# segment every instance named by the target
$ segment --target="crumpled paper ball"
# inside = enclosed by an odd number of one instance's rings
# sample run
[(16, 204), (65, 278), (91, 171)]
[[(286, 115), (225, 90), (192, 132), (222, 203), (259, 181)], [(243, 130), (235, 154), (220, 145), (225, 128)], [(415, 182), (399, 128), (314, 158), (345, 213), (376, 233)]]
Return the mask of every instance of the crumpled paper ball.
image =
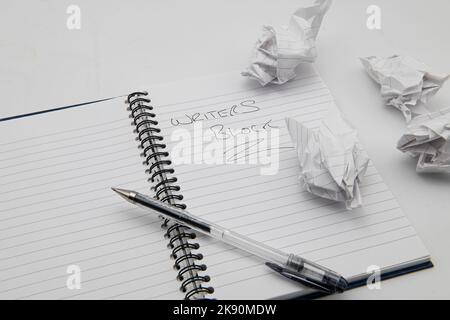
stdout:
[(320, 197), (344, 203), (349, 210), (362, 206), (362, 198), (359, 184), (367, 169), (370, 159), (358, 141), (357, 132), (346, 121), (336, 114), (329, 114), (322, 122), (318, 129), (310, 129), (297, 120), (290, 118), (286, 119), (288, 130), (297, 152), (300, 168), (299, 180), (304, 189), (311, 193)]
[(417, 172), (443, 172), (450, 173), (450, 108), (440, 111), (421, 115), (415, 118), (408, 124), (406, 133), (399, 140), (397, 146), (398, 149), (414, 157), (418, 157)]
[(411, 119), (419, 114), (412, 110), (411, 107), (416, 106), (418, 102), (427, 103), (432, 96), (440, 89), (449, 76), (432, 73), (426, 65), (410, 57), (406, 56), (395, 55), (387, 58), (373, 56), (365, 58), (360, 58), (362, 63), (368, 73), (377, 83), (381, 85), (381, 94), (387, 105), (393, 106), (402, 112), (407, 122), (411, 121)]
[(314, 62), (317, 56), (316, 43), (316, 39), (324, 16), (331, 4), (331, 0), (317, 0), (310, 6), (298, 9), (292, 16), (288, 27), (282, 28), (275, 28), (271, 26), (263, 26), (262, 35), (258, 40), (254, 48), (254, 54), (250, 66), (241, 74), (258, 81), (263, 86), (271, 83), (278, 84), (282, 84), (296, 77), (295, 69), (301, 63), (309, 63)]

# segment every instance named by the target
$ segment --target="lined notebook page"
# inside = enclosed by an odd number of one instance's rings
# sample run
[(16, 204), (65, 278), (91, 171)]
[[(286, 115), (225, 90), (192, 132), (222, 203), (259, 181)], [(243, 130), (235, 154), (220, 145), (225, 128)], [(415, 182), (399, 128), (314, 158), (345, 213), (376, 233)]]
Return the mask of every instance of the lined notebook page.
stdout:
[[(151, 94), (165, 139), (172, 149), (178, 145), (170, 139), (179, 128), (193, 130), (192, 118), (195, 123), (201, 122), (205, 131), (218, 126), (234, 129), (260, 127), (267, 123), (281, 128), (280, 167), (276, 176), (261, 175), (259, 167), (248, 165), (197, 165), (182, 164), (175, 167), (175, 174), (178, 178), (182, 194), (190, 212), (284, 251), (295, 253), (334, 269), (352, 279), (364, 276), (368, 267), (373, 265), (390, 270), (428, 258), (428, 253), (374, 166), (370, 165), (361, 187), (365, 205), (363, 209), (347, 211), (343, 205), (328, 200), (320, 199), (302, 190), (298, 183), (298, 162), (284, 123), (285, 116), (296, 117), (314, 129), (330, 109), (336, 108), (329, 90), (311, 68), (305, 66), (299, 78), (282, 86), (271, 86), (264, 88), (235, 74), (193, 80), (153, 88)], [(217, 298), (269, 298), (298, 294), (302, 289), (297, 285), (269, 271), (257, 257), (202, 236), (201, 247)], [(259, 107), (259, 111), (231, 116), (227, 114), (232, 106), (249, 100)]]
[[(176, 273), (173, 269), (159, 219), (140, 210), (122, 200), (109, 189), (113, 186), (122, 186), (148, 193), (150, 186), (146, 179), (142, 162), (124, 100), (121, 98), (91, 105), (4, 122), (0, 123), (0, 299), (70, 299), (157, 298), (168, 293), (170, 298), (180, 299), (184, 296), (178, 290), (179, 284), (175, 279)], [(81, 270), (81, 290), (69, 290), (65, 284), (69, 276), (66, 272), (69, 265), (77, 265)]]

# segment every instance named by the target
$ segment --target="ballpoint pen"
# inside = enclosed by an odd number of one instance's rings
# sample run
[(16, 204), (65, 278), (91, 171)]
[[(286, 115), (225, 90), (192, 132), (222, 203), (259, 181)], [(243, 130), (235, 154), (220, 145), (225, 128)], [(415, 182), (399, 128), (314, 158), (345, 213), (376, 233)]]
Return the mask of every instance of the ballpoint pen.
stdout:
[(263, 243), (258, 242), (247, 237), (195, 216), (186, 211), (134, 191), (127, 190), (116, 188), (111, 188), (123, 198), (129, 202), (144, 208), (153, 210), (165, 218), (169, 219), (238, 248), (260, 257), (267, 261), (266, 265), (276, 272), (290, 279), (300, 283), (308, 287), (330, 294), (344, 291), (348, 285), (347, 281), (339, 274), (315, 263), (302, 258), (294, 254), (290, 254), (271, 247)]

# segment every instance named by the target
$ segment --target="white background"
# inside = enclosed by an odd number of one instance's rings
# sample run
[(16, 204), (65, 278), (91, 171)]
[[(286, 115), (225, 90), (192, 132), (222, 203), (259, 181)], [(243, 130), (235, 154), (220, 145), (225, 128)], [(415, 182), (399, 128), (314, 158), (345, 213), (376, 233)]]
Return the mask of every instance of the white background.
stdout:
[[(253, 44), (259, 35), (261, 24), (287, 24), (290, 14), (305, 1), (255, 0), (239, 0), (89, 1), (44, 1), (0, 0), (0, 117), (35, 111), (42, 109), (124, 94), (136, 88), (157, 83), (219, 72), (242, 69), (246, 66)], [(373, 299), (450, 298), (450, 175), (420, 175), (415, 173), (415, 161), (395, 149), (396, 142), (404, 130), (405, 125), (402, 115), (394, 109), (383, 106), (377, 85), (366, 75), (358, 60), (359, 56), (402, 54), (410, 55), (430, 65), (434, 71), (450, 72), (450, 2), (446, 0), (368, 0), (335, 0), (319, 34), (318, 46), (319, 56), (316, 65), (346, 116), (358, 129), (362, 140), (379, 170), (416, 228), (432, 256), (435, 268), (382, 282), (382, 290), (355, 289), (332, 299)], [(377, 32), (366, 28), (366, 9), (371, 3), (381, 7), (382, 29)], [(66, 9), (72, 3), (81, 7), (81, 30), (69, 31), (66, 27)], [(450, 107), (450, 82), (438, 94), (430, 104), (433, 108)]]

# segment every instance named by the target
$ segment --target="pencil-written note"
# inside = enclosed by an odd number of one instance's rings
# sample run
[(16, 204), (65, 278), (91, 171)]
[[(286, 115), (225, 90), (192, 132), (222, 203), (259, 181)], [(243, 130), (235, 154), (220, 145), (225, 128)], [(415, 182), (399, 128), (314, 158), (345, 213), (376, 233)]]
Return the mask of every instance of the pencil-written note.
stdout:
[(199, 121), (205, 121), (225, 118), (237, 116), (243, 114), (258, 112), (260, 109), (256, 104), (256, 100), (246, 100), (235, 104), (230, 107), (225, 108), (211, 111), (201, 112), (197, 112), (189, 114), (184, 114), (182, 118), (179, 119), (175, 118), (171, 118), (171, 123), (173, 126), (188, 125), (192, 124)]
[(304, 114), (312, 122), (327, 110), (327, 103), (331, 103), (328, 90), (325, 86), (318, 83), (318, 79), (306, 74), (306, 77), (293, 81), (290, 85), (278, 89), (272, 88), (254, 88), (249, 91), (238, 91), (225, 96), (219, 100), (209, 103), (208, 99), (201, 101), (197, 104), (189, 103), (193, 106), (181, 108), (171, 105), (172, 113), (166, 112), (166, 108), (162, 108), (159, 115), (162, 131), (171, 144), (172, 151), (171, 155), (174, 165), (189, 164), (200, 164), (218, 165), (223, 164), (260, 165), (260, 173), (268, 175), (278, 174), (279, 168), (279, 157), (282, 152), (293, 148), (289, 143), (289, 136), (283, 125), (281, 113), (277, 112), (281, 108), (294, 114)]

